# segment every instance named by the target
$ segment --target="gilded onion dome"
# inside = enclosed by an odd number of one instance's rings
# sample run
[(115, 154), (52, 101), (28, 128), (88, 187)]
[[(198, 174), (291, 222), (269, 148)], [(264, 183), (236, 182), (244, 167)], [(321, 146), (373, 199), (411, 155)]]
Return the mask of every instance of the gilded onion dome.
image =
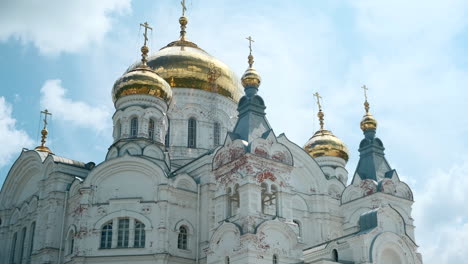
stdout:
[[(147, 64), (173, 88), (189, 88), (207, 91), (219, 94), (238, 102), (243, 94), (243, 90), (238, 77), (233, 72), (229, 67), (203, 50), (194, 43), (185, 39), (185, 28), (188, 22), (187, 18), (183, 16), (179, 20), (181, 27), (181, 35), (179, 39), (170, 43), (148, 58)], [(139, 67), (142, 63), (137, 63), (129, 68), (129, 72)]]
[(365, 131), (370, 130), (376, 130), (377, 126), (377, 121), (372, 114), (369, 113), (369, 104), (366, 99), (364, 105), (366, 110), (366, 114), (363, 117), (360, 123), (361, 130)]
[(315, 158), (323, 156), (328, 156), (341, 158), (347, 162), (349, 158), (349, 153), (347, 148), (345, 144), (337, 137), (330, 131), (323, 128), (324, 124), (324, 114), (322, 111), (319, 99), (322, 97), (316, 92), (317, 101), (319, 108), (318, 116), (320, 123), (321, 128), (308, 140), (304, 147), (309, 155)]
[(145, 41), (141, 49), (142, 55), (141, 63), (133, 69), (127, 72), (116, 81), (113, 87), (112, 97), (114, 104), (120, 98), (129, 95), (134, 95), (136, 94), (153, 96), (161, 99), (167, 102), (172, 98), (172, 91), (168, 83), (162, 78), (151, 68), (147, 64), (147, 58), (149, 49), (146, 45), (147, 37), (147, 29), (152, 29), (146, 22), (140, 25), (146, 28), (144, 33)]

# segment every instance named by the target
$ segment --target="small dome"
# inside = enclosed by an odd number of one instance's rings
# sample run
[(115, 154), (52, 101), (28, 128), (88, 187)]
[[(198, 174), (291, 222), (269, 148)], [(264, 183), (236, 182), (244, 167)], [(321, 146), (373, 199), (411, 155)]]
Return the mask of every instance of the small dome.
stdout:
[(365, 131), (370, 130), (375, 130), (377, 127), (377, 122), (373, 115), (369, 113), (366, 113), (363, 117), (360, 123), (361, 130)]
[(261, 78), (260, 76), (254, 68), (249, 67), (245, 72), (241, 78), (242, 84), (245, 88), (250, 87), (258, 88), (259, 87), (261, 82)]
[(315, 158), (323, 156), (329, 156), (341, 158), (347, 161), (349, 157), (348, 150), (346, 146), (340, 139), (333, 135), (331, 131), (323, 129), (321, 129), (314, 134), (305, 145), (304, 148), (309, 154), (311, 156)]
[(167, 102), (171, 99), (172, 95), (172, 91), (169, 84), (149, 67), (141, 66), (127, 72), (116, 81), (114, 85), (112, 95), (114, 104), (119, 98), (129, 95), (137, 94), (148, 95), (156, 97), (161, 99)]

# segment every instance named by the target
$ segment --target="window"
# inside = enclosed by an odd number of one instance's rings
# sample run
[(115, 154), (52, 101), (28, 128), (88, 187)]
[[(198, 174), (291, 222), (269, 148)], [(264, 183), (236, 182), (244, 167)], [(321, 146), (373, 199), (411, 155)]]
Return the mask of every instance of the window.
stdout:
[(11, 248), (10, 263), (15, 263), (16, 246), (17, 238), (17, 233), (15, 232), (13, 236)]
[(178, 240), (178, 248), (181, 249), (187, 249), (188, 236), (187, 229), (185, 226), (181, 226), (179, 229)]
[(239, 200), (240, 198), (238, 188), (240, 187), (236, 184), (234, 187), (233, 192), (229, 194), (229, 217), (235, 216), (238, 212), (239, 207), (240, 203)]
[(137, 137), (138, 131), (138, 118), (133, 118), (131, 119), (131, 123), (130, 136), (133, 137)]
[(297, 220), (293, 220), (293, 224), (294, 222), (297, 226), (298, 230), (298, 236), (301, 237), (302, 237), (302, 232), (300, 222)]
[(74, 232), (75, 231), (71, 230), (68, 235), (68, 254), (72, 254), (74, 249)]
[(278, 257), (275, 253), (273, 256), (272, 263), (274, 264), (278, 264)]
[(148, 131), (149, 139), (154, 140), (155, 124), (154, 120), (152, 119), (150, 119), (148, 125)]
[(268, 191), (268, 186), (266, 183), (262, 183), (261, 188), (261, 190), (262, 211), (264, 214), (273, 215), (277, 215), (277, 190), (276, 186), (272, 185), (271, 188), (271, 192)]
[(19, 263), (22, 263), (24, 250), (26, 237), (26, 228), (25, 226), (22, 230), (21, 237), (21, 244), (19, 256)]
[(31, 256), (33, 251), (34, 244), (35, 228), (36, 224), (34, 221), (31, 225), (30, 237), (29, 250), (29, 256)]
[(214, 122), (214, 129), (213, 134), (214, 146), (216, 146), (220, 145), (220, 125), (217, 121), (215, 124)]
[(169, 147), (170, 141), (170, 121), (168, 118), (168, 127), (167, 132), (165, 136), (165, 146), (168, 147)]
[(108, 249), (111, 248), (112, 244), (112, 229), (113, 225), (112, 222), (109, 222), (103, 226), (101, 233), (101, 242), (100, 247), (104, 249)]
[(225, 258), (225, 264), (230, 264), (230, 259), (227, 255)]
[(196, 148), (196, 122), (195, 118), (190, 118), (188, 122), (188, 148)]
[(118, 230), (117, 247), (128, 247), (129, 241), (129, 218), (118, 219)]
[(135, 226), (135, 234), (134, 243), (134, 247), (140, 248), (144, 248), (145, 246), (145, 225), (142, 223), (138, 221), (136, 221)]
[(338, 253), (336, 249), (333, 249), (332, 253), (332, 257), (333, 261), (338, 262)]
[(117, 122), (115, 126), (115, 136), (116, 140), (120, 139), (121, 135), (121, 125), (120, 120), (118, 121)]

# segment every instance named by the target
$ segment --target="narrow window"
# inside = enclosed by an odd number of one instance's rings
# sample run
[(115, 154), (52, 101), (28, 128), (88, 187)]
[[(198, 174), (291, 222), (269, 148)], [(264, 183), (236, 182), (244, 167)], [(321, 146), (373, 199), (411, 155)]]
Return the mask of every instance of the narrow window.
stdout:
[(31, 256), (33, 251), (34, 245), (35, 228), (36, 224), (34, 221), (31, 225), (30, 237), (29, 250), (29, 256)]
[(11, 248), (10, 263), (15, 263), (16, 246), (17, 238), (17, 233), (15, 232), (13, 236)]
[(145, 225), (142, 223), (138, 221), (136, 221), (135, 226), (135, 232), (134, 247), (140, 248), (144, 248), (145, 246)]
[(23, 259), (24, 250), (26, 237), (26, 228), (25, 226), (22, 230), (21, 239), (21, 244), (19, 256), (19, 263), (21, 264)]
[(293, 220), (293, 224), (294, 222), (297, 226), (298, 230), (298, 236), (301, 237), (302, 237), (302, 232), (300, 222), (297, 220)]
[(333, 261), (338, 262), (338, 253), (336, 249), (333, 249), (332, 253), (332, 257)]
[(187, 228), (185, 226), (181, 226), (179, 229), (178, 240), (178, 248), (181, 249), (187, 249), (187, 242), (188, 237)]
[(275, 253), (273, 256), (272, 263), (274, 264), (278, 264), (278, 257)]
[(214, 122), (214, 129), (213, 134), (214, 146), (216, 146), (220, 145), (220, 125), (217, 121), (215, 124)]
[(121, 125), (120, 121), (121, 120), (117, 121), (115, 128), (115, 138), (116, 140), (120, 139), (121, 135)]
[(149, 139), (154, 140), (155, 124), (154, 120), (152, 119), (150, 119), (148, 125), (148, 131)]
[(129, 222), (130, 222), (128, 218), (122, 218), (124, 219), (119, 219), (118, 224), (118, 230), (117, 247), (128, 247), (129, 241)]
[(190, 118), (188, 122), (188, 148), (196, 148), (196, 122), (195, 118)]
[(239, 200), (240, 198), (238, 188), (239, 188), (237, 184), (234, 187), (233, 192), (229, 199), (230, 199), (230, 216), (235, 216), (238, 212), (239, 207), (240, 203)]
[(74, 249), (74, 234), (73, 230), (71, 230), (68, 235), (68, 254), (72, 254)]
[(168, 118), (168, 127), (167, 132), (165, 136), (165, 146), (168, 147), (169, 147), (170, 141), (170, 121)]
[(131, 127), (130, 136), (133, 137), (137, 137), (138, 131), (138, 118), (132, 118), (131, 121)]
[(111, 248), (112, 242), (112, 222), (109, 222), (102, 227), (101, 236), (101, 243), (100, 247), (103, 249), (107, 249)]
[(225, 258), (225, 264), (230, 264), (230, 259), (227, 255)]

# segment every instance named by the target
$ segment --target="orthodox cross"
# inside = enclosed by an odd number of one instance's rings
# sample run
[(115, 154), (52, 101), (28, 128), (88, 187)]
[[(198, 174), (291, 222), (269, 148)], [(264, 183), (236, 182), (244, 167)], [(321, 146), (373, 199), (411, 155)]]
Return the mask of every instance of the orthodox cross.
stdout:
[(181, 1), (182, 9), (182, 16), (185, 16), (185, 12), (187, 9), (185, 4), (185, 0), (183, 0)]
[(251, 38), (253, 37), (250, 36), (246, 38), (249, 42), (249, 46), (250, 54), (252, 53), (252, 42), (256, 42)]
[(320, 102), (320, 98), (321, 100), (322, 98), (317, 91), (315, 94), (312, 95), (317, 98), (317, 104), (319, 108), (319, 111), (322, 111), (322, 107)]
[(366, 102), (367, 100), (367, 93), (368, 87), (367, 89), (366, 85), (364, 85), (361, 87), (364, 91), (365, 99)]
[(147, 40), (148, 42), (147, 31), (148, 29), (152, 30), (152, 26), (151, 28), (147, 22), (144, 23), (139, 25), (145, 28), (145, 31), (143, 35), (144, 37), (144, 46), (146, 46)]
[(43, 118), (44, 125), (44, 129), (46, 129), (48, 123), (47, 122), (47, 116), (49, 115), (53, 115), (46, 109), (43, 111), (41, 111), (41, 114), (44, 114), (44, 120)]

